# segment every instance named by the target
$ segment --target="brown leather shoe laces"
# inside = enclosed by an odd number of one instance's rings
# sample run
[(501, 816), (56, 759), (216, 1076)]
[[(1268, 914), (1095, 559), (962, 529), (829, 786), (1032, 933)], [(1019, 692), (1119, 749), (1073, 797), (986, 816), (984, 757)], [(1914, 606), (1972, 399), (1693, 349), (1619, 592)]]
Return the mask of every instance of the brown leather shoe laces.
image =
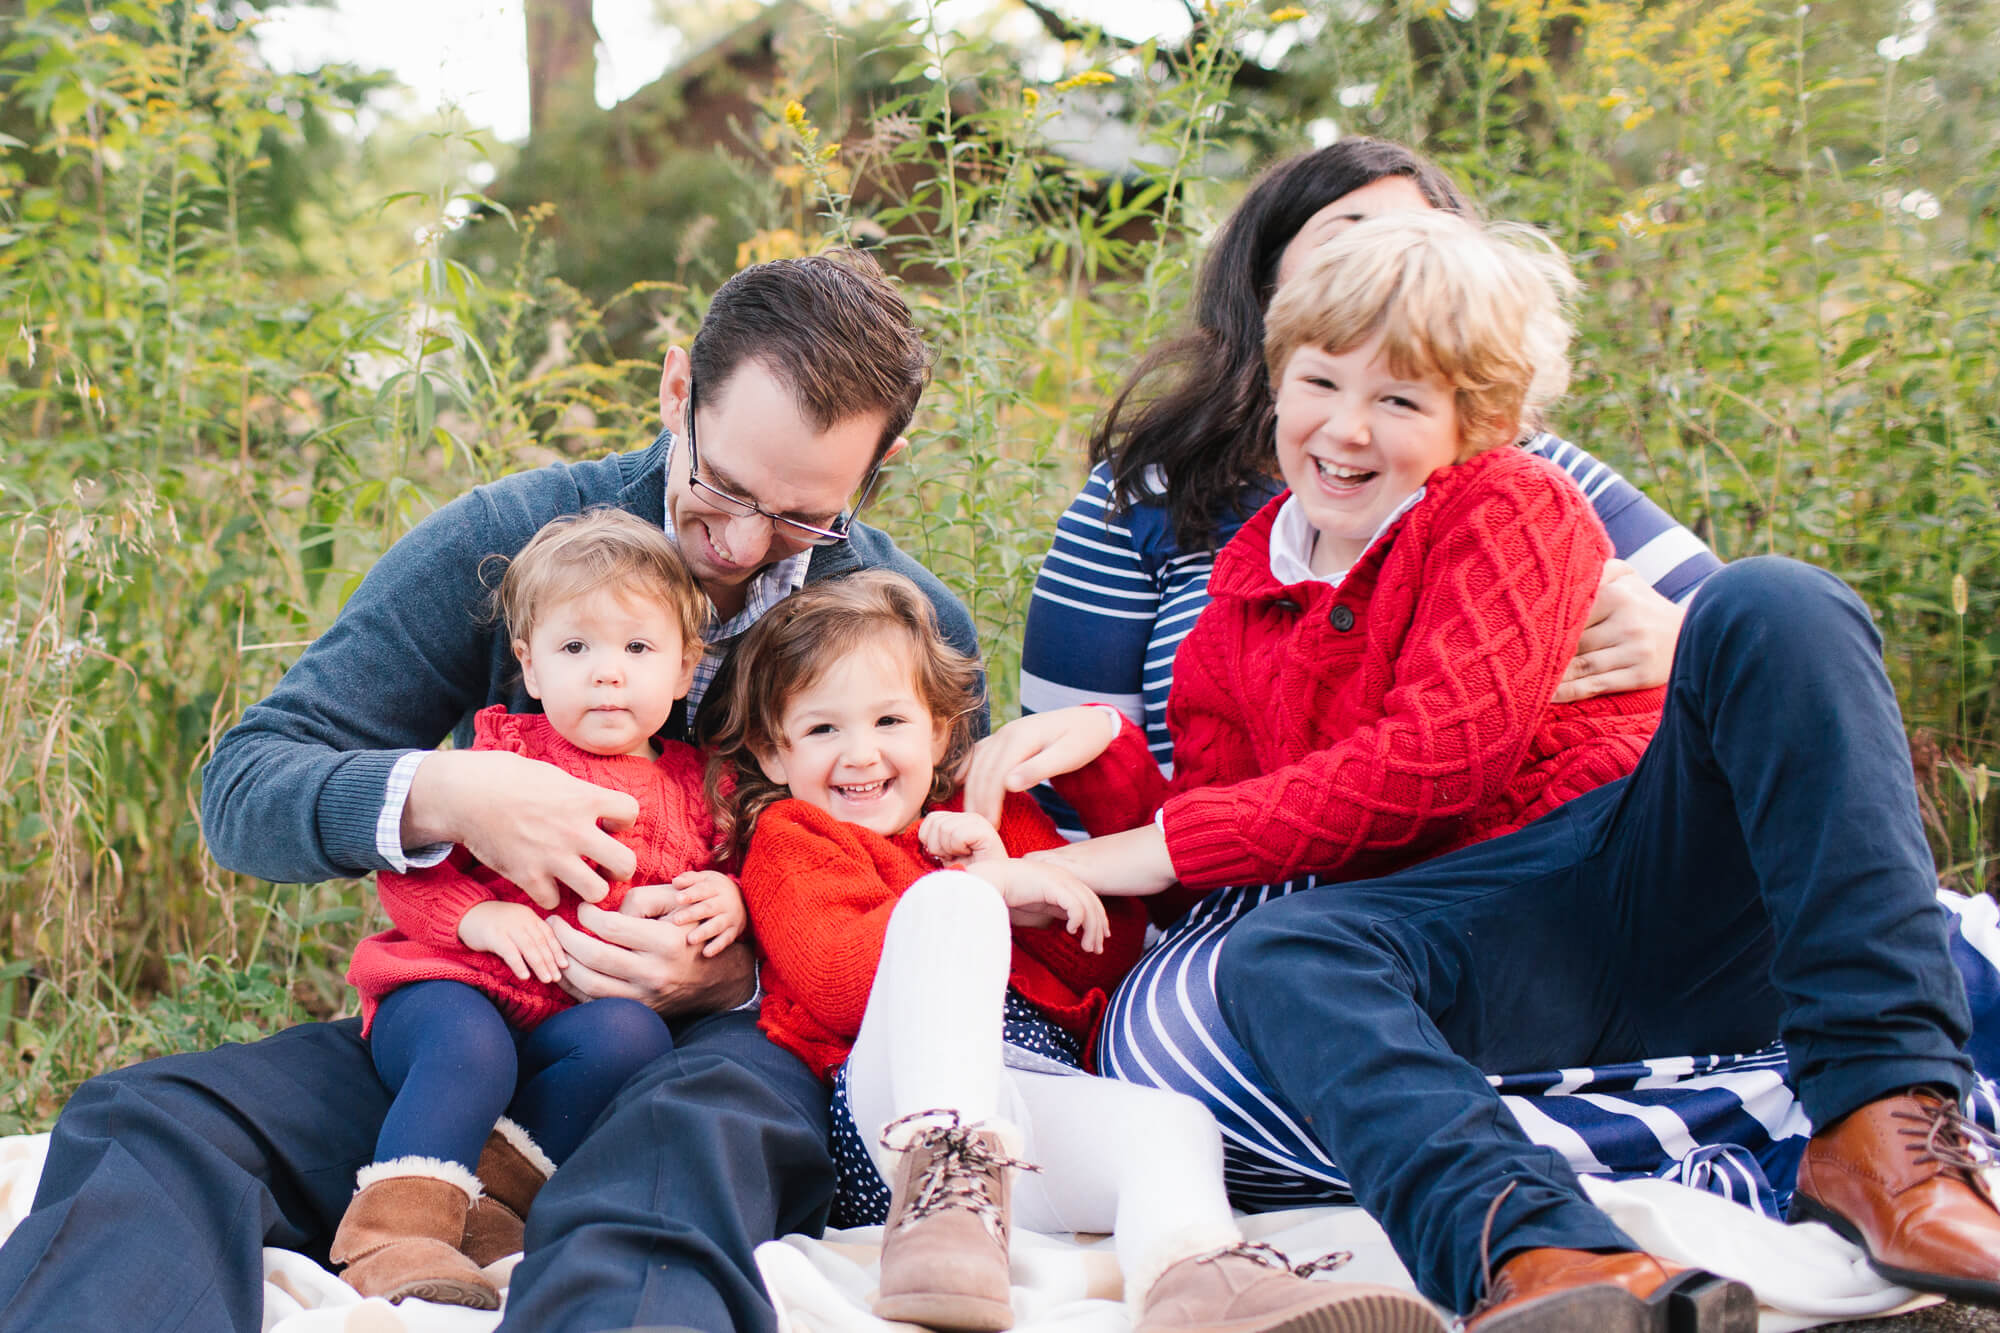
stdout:
[[(882, 1146), (904, 1153), (922, 1143), (932, 1155), (899, 1220), (898, 1230), (945, 1209), (958, 1208), (973, 1212), (996, 1240), (1005, 1242), (1003, 1217), (991, 1191), (992, 1173), (1004, 1168), (1038, 1172), (1039, 1166), (1004, 1155), (981, 1139), (977, 1130), (962, 1124), (956, 1111), (941, 1108), (910, 1113), (885, 1125), (881, 1138)], [(941, 1122), (917, 1134), (899, 1148), (892, 1140), (892, 1131), (907, 1124), (933, 1120)]]
[(1927, 1089), (1912, 1090), (1911, 1096), (1922, 1111), (1891, 1111), (1891, 1118), (1914, 1123), (1898, 1129), (1898, 1134), (1913, 1141), (1905, 1144), (1919, 1163), (1933, 1163), (1959, 1174), (1990, 1205), (1996, 1204), (1982, 1169), (2000, 1164), (2000, 1137), (1966, 1117), (1955, 1102)]
[(1519, 1181), (1510, 1181), (1488, 1206), (1482, 1226), (1480, 1237), (1480, 1253), (1483, 1294), (1465, 1317), (1464, 1324), (1468, 1328), (1488, 1310), (1512, 1298), (1514, 1285), (1510, 1276), (1503, 1272), (1496, 1281), (1490, 1255), (1491, 1233), (1500, 1208), (1518, 1185)]

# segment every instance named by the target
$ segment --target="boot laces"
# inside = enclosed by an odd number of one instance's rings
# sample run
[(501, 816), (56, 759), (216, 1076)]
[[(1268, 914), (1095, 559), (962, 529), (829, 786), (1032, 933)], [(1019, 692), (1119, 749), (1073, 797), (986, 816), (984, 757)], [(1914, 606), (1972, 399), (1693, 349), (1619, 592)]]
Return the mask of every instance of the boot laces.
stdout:
[(1510, 1276), (1503, 1272), (1496, 1278), (1491, 1259), (1491, 1237), (1495, 1221), (1502, 1205), (1518, 1185), (1519, 1181), (1509, 1181), (1489, 1205), (1482, 1226), (1480, 1237), (1480, 1258), (1484, 1293), (1466, 1317), (1465, 1324), (1469, 1326), (1486, 1312), (1512, 1298), (1514, 1285)]
[(1222, 1247), (1193, 1257), (1195, 1263), (1211, 1263), (1226, 1257), (1243, 1257), (1272, 1270), (1285, 1272), (1300, 1278), (1308, 1278), (1316, 1273), (1332, 1271), (1351, 1261), (1353, 1257), (1352, 1251), (1332, 1251), (1318, 1258), (1294, 1265), (1285, 1253), (1266, 1243), (1241, 1241), (1230, 1246)]
[(1933, 1163), (1958, 1173), (1990, 1204), (1994, 1203), (1983, 1169), (2000, 1165), (2000, 1137), (1964, 1115), (1955, 1101), (1922, 1090), (1911, 1097), (1920, 1111), (1891, 1111), (1891, 1118), (1914, 1123), (1897, 1130), (1909, 1142), (1905, 1145), (1919, 1163)]
[[(973, 1213), (997, 1240), (1005, 1243), (1005, 1219), (993, 1190), (1002, 1169), (1040, 1171), (1039, 1166), (1004, 1154), (980, 1137), (980, 1132), (962, 1123), (956, 1110), (932, 1109), (908, 1114), (886, 1124), (881, 1137), (882, 1146), (904, 1153), (923, 1145), (931, 1154), (920, 1179), (914, 1182), (897, 1229), (947, 1209), (962, 1209)], [(905, 1145), (894, 1144), (892, 1132), (900, 1126), (927, 1121), (940, 1121), (912, 1136)]]

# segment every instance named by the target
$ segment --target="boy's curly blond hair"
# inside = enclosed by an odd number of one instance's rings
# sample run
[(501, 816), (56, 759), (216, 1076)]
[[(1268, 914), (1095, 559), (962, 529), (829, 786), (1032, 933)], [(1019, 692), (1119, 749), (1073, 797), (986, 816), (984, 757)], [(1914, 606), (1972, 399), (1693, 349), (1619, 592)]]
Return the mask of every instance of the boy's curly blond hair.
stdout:
[(1523, 224), (1476, 222), (1450, 212), (1387, 213), (1355, 224), (1317, 247), (1301, 270), (1275, 295), (1266, 319), (1265, 357), (1272, 384), (1277, 386), (1293, 353), (1305, 345), (1345, 353), (1380, 333), (1391, 373), (1403, 377), (1434, 374), (1454, 386), (1462, 457), (1518, 438), (1541, 423), (1541, 414), (1568, 386), (1567, 350), (1574, 330), (1565, 309), (1578, 287), (1567, 260), (1547, 237)]

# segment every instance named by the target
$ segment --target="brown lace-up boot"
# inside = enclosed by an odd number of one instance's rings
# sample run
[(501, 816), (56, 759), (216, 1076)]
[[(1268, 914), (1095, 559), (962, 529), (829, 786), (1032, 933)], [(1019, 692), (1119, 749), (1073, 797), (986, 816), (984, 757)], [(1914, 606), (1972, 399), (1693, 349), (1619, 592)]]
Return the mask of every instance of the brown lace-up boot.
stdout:
[(343, 1266), (341, 1277), (364, 1297), (381, 1297), (393, 1303), (412, 1298), (489, 1310), (499, 1308), (499, 1291), (458, 1249), (470, 1206), (480, 1193), (477, 1179), (457, 1163), (412, 1157), (372, 1164), (358, 1173), (356, 1190), (335, 1235), (329, 1258)]
[(1822, 1221), (1863, 1249), (1873, 1268), (1892, 1281), (1921, 1290), (1990, 1303), (2000, 1302), (2000, 1214), (1980, 1168), (2000, 1164), (2000, 1139), (1964, 1117), (1954, 1100), (1924, 1087), (1869, 1103), (1815, 1133), (1805, 1149), (1790, 1217), (1793, 1222)]
[(1668, 1333), (1754, 1333), (1757, 1323), (1756, 1300), (1749, 1287), (1700, 1270), (1684, 1268), (1640, 1252), (1599, 1253), (1555, 1248), (1537, 1248), (1519, 1252), (1507, 1260), (1489, 1282), (1488, 1296), (1467, 1320), (1467, 1333)]
[(1187, 1258), (1167, 1267), (1146, 1293), (1133, 1333), (1443, 1333), (1447, 1325), (1437, 1310), (1416, 1293), (1372, 1284), (1307, 1281), (1308, 1273), (1345, 1263), (1346, 1254), (1295, 1268), (1280, 1254), (1267, 1245), (1242, 1243), (1228, 1248)]
[(536, 1195), (555, 1169), (555, 1164), (543, 1153), (523, 1127), (503, 1116), (487, 1140), (478, 1163), (477, 1175), (482, 1191), (467, 1215), (461, 1249), (474, 1264), (482, 1268), (523, 1249), (524, 1220)]
[(955, 1111), (928, 1111), (901, 1118), (884, 1129), (883, 1143), (896, 1148), (902, 1130), (910, 1130), (892, 1185), (891, 1204), (883, 1235), (879, 1288), (872, 1308), (878, 1317), (943, 1330), (995, 1333), (1012, 1327), (1009, 1251), (1011, 1195), (1010, 1169), (1035, 1168), (1008, 1155), (998, 1130), (977, 1130), (961, 1125)]

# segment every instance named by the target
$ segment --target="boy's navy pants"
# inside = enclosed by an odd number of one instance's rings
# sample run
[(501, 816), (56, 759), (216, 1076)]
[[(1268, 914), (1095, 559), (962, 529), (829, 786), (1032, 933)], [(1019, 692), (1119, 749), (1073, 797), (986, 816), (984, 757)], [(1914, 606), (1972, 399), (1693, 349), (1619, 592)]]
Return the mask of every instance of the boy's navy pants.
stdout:
[(1733, 564), (1702, 586), (1682, 630), (1661, 727), (1635, 772), (1515, 832), (1382, 879), (1300, 891), (1259, 908), (1234, 926), (1218, 957), (1217, 992), (1226, 1021), (1268, 1080), (1335, 1157), (1428, 1296), (1463, 1312), (1483, 1294), (1479, 1239), (1490, 1206), (1512, 1184), (1492, 1223), (1493, 1261), (1527, 1247), (1637, 1248), (1590, 1203), (1561, 1156), (1526, 1139), (1483, 1072), (1594, 1065), (1670, 1053), (1751, 1051), (1782, 1033), (1804, 1109), (1821, 1126), (1875, 1097), (1918, 1083), (1964, 1091), (1972, 1068), (1960, 1049), (1970, 1025), (1962, 984), (1949, 956), (1934, 864), (1919, 819), (1906, 737), (1867, 608), (1831, 574), (1769, 557)]

